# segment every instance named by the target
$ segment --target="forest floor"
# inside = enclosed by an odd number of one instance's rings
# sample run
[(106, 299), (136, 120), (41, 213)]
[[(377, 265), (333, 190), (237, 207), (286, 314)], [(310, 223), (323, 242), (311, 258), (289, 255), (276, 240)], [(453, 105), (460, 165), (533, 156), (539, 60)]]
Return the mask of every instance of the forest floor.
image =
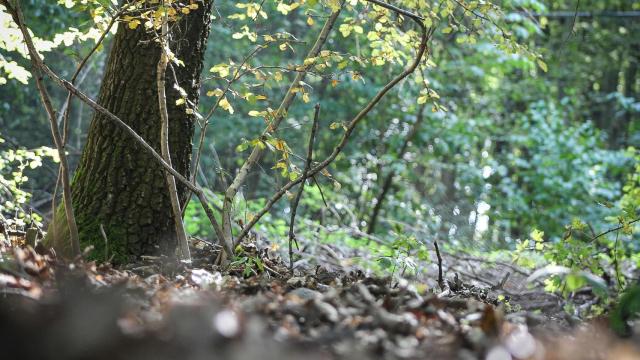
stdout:
[[(608, 331), (604, 317), (589, 320), (567, 315), (562, 298), (527, 285), (528, 272), (512, 264), (465, 256), (443, 255), (443, 269), (447, 279), (443, 291), (437, 286), (437, 265), (419, 278), (404, 280), (371, 277), (358, 270), (345, 270), (328, 263), (290, 275), (287, 264), (268, 250), (246, 245), (243, 252), (261, 260), (260, 270), (245, 277), (246, 266), (240, 265), (222, 272), (210, 264), (217, 254), (216, 248), (192, 241), (194, 261), (188, 266), (153, 257), (119, 268), (93, 262), (61, 263), (50, 253), (36, 251), (25, 245), (23, 236), (0, 236), (0, 342), (4, 354), (16, 359), (282, 359), (505, 359), (640, 359), (640, 341), (618, 339)], [(595, 304), (598, 300), (586, 290), (573, 299), (577, 309)]]

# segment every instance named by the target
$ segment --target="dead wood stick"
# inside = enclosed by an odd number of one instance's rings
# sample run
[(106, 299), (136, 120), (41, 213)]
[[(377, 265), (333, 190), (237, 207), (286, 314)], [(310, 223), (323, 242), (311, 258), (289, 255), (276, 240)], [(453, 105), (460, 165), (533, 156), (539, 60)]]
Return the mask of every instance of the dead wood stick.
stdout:
[(443, 274), (442, 259), (437, 240), (434, 240), (434, 245), (438, 262), (438, 283), (441, 290), (443, 291), (445, 290), (445, 286)]

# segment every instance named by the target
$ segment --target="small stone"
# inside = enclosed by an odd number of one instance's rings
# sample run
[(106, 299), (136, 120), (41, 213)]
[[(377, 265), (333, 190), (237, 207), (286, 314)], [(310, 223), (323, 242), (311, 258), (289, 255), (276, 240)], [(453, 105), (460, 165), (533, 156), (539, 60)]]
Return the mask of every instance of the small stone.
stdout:
[(288, 287), (297, 288), (304, 286), (305, 282), (305, 278), (303, 277), (292, 277), (287, 282)]
[(290, 297), (296, 297), (306, 301), (307, 300), (311, 300), (320, 298), (323, 295), (319, 292), (308, 288), (303, 287), (299, 287), (289, 292), (288, 295)]

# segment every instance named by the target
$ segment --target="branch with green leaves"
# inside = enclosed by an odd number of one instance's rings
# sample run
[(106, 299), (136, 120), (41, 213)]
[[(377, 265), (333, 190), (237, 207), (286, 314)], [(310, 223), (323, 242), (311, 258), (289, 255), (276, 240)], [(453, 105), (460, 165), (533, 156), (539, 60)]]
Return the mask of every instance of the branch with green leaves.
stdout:
[(427, 50), (428, 41), (431, 37), (435, 28), (431, 27), (427, 28), (424, 24), (424, 19), (420, 16), (403, 9), (375, 0), (366, 0), (372, 3), (390, 10), (410, 18), (418, 25), (421, 31), (421, 40), (412, 63), (402, 72), (385, 85), (353, 119), (346, 124), (345, 128), (345, 132), (339, 142), (328, 157), (313, 167), (304, 175), (290, 181), (279, 189), (267, 202), (265, 206), (254, 216), (250, 222), (245, 225), (235, 240), (234, 245), (239, 244), (242, 240), (256, 224), (273, 206), (278, 201), (293, 187), (323, 171), (334, 161), (344, 148), (348, 142), (356, 127), (366, 116), (381, 100), (388, 92), (417, 69)]
[[(225, 249), (233, 248), (232, 221), (231, 216), (233, 200), (242, 185), (246, 180), (249, 173), (262, 157), (264, 153), (264, 148), (255, 146), (236, 176), (226, 191), (223, 202), (222, 220), (223, 224), (223, 238), (219, 238), (225, 243)], [(274, 115), (273, 119), (263, 132), (263, 136), (277, 130), (277, 129), (287, 113), (296, 96), (296, 90), (304, 79), (311, 64), (309, 64), (296, 74), (296, 75)], [(306, 58), (313, 58), (317, 56), (326, 42), (330, 33), (340, 14), (340, 8), (336, 11), (333, 11), (326, 21), (314, 44), (308, 53)], [(224, 262), (225, 256), (219, 258), (219, 262)], [(233, 252), (228, 252), (228, 254), (233, 254)]]

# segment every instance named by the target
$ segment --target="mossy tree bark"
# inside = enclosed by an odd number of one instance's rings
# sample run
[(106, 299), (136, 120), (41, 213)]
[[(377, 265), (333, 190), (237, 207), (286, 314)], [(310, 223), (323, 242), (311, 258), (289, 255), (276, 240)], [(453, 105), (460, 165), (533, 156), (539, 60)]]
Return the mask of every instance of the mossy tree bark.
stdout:
[[(96, 113), (91, 123), (86, 144), (72, 183), (72, 194), (82, 247), (93, 245), (95, 257), (114, 256), (118, 263), (143, 255), (174, 254), (177, 243), (167, 184), (161, 166), (126, 134), (101, 114)], [(98, 100), (100, 104), (123, 120), (159, 152), (161, 123), (157, 94), (157, 66), (160, 56), (160, 47), (140, 25), (135, 31), (121, 24), (113, 40)], [(167, 108), (169, 117), (169, 143), (172, 163), (175, 169), (186, 177), (189, 173), (195, 116), (187, 113), (185, 105), (175, 105), (181, 94), (174, 88), (175, 82), (186, 91), (188, 102), (198, 103), (201, 74), (205, 49), (210, 27), (210, 13), (212, 1), (198, 2), (199, 8), (184, 16), (170, 31), (170, 48), (185, 65), (169, 68), (166, 75)], [(46, 242), (64, 254), (68, 254), (68, 229), (62, 212), (58, 208), (56, 220), (50, 227)], [(178, 184), (178, 192), (183, 205), (186, 197), (185, 187)], [(101, 234), (100, 226), (105, 230), (107, 242)]]

